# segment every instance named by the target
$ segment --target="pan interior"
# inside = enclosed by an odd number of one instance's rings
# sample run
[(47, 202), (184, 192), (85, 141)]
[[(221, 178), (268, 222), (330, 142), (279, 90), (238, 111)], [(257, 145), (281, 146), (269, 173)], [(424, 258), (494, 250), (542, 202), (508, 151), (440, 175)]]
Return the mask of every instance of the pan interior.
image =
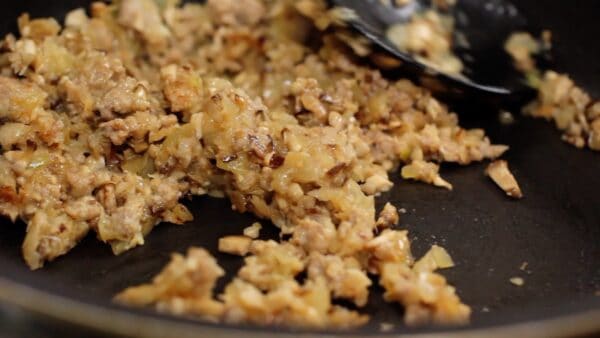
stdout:
[[(506, 157), (525, 194), (522, 201), (511, 201), (483, 175), (484, 164), (464, 167), (445, 165), (441, 172), (456, 188), (451, 192), (424, 185), (395, 179), (395, 188), (378, 199), (380, 208), (386, 200), (408, 211), (402, 216), (401, 225), (410, 231), (416, 256), (422, 255), (431, 244), (442, 244), (452, 255), (458, 266), (442, 272), (456, 288), (462, 299), (474, 309), (471, 327), (483, 327), (555, 316), (600, 307), (600, 297), (595, 296), (600, 289), (600, 209), (597, 205), (600, 188), (600, 155), (587, 150), (578, 150), (562, 142), (559, 134), (550, 123), (517, 116), (517, 122), (508, 126), (500, 125), (485, 106), (457, 105), (464, 126), (484, 128), (494, 142), (510, 145), (511, 149)], [(184, 252), (188, 246), (204, 246), (215, 254), (230, 276), (241, 264), (240, 258), (216, 253), (217, 239), (223, 235), (236, 234), (255, 220), (252, 216), (234, 213), (226, 200), (199, 197), (186, 202), (195, 215), (195, 221), (182, 226), (162, 224), (152, 232), (145, 245), (115, 257), (108, 247), (89, 237), (67, 255), (49, 264), (42, 270), (29, 272), (21, 257), (20, 246), (25, 231), (22, 223), (12, 224), (3, 218), (0, 230), (0, 276), (55, 294), (103, 307), (114, 307), (109, 300), (115, 293), (128, 286), (148, 281), (168, 261), (171, 251)], [(600, 97), (600, 47), (588, 40), (600, 35), (600, 25), (595, 24), (600, 4), (592, 0), (579, 1), (577, 8), (569, 7), (561, 1), (545, 1), (543, 18), (538, 10), (539, 2), (524, 0), (517, 3), (534, 26), (551, 29), (554, 34), (555, 61), (558, 70), (568, 72), (595, 97)], [(14, 30), (16, 17), (25, 10), (36, 16), (54, 16), (60, 18), (68, 9), (87, 5), (87, 1), (62, 1), (51, 6), (40, 0), (2, 3), (0, 35)], [(378, 329), (381, 322), (397, 323), (395, 332), (408, 332), (401, 324), (402, 308), (381, 301), (381, 291), (376, 286), (366, 311), (372, 316), (371, 324), (359, 330), (366, 333)], [(508, 280), (516, 276), (524, 278), (525, 284), (519, 288)], [(266, 227), (265, 236), (276, 236), (276, 229)], [(427, 326), (417, 331), (438, 330)], [(527, 261), (525, 272), (519, 268)]]

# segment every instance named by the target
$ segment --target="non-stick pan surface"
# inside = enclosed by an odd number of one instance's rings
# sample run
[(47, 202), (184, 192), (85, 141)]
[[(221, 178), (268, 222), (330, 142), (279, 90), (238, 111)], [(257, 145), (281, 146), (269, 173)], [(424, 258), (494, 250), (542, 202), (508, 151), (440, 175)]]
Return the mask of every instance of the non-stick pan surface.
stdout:
[[(472, 325), (449, 329), (430, 327), (407, 329), (401, 324), (402, 308), (381, 301), (381, 291), (375, 286), (371, 300), (365, 311), (373, 317), (370, 324), (356, 331), (338, 334), (363, 336), (379, 333), (380, 322), (396, 323), (395, 329), (388, 334), (411, 333), (446, 333), (479, 335), (484, 332), (497, 334), (560, 335), (591, 332), (600, 328), (600, 153), (576, 149), (562, 142), (559, 134), (550, 123), (517, 116), (517, 123), (507, 126), (499, 124), (490, 109), (464, 102), (459, 107), (464, 126), (485, 128), (494, 142), (508, 144), (512, 148), (506, 156), (526, 195), (521, 201), (510, 200), (483, 175), (484, 164), (465, 167), (443, 165), (442, 173), (456, 188), (451, 192), (421, 184), (395, 179), (395, 189), (379, 198), (380, 207), (387, 200), (408, 211), (402, 216), (401, 225), (410, 231), (416, 256), (423, 254), (431, 244), (439, 243), (449, 250), (457, 264), (455, 268), (443, 271), (465, 302), (473, 307)], [(148, 281), (168, 261), (171, 251), (184, 252), (190, 245), (203, 246), (211, 250), (231, 275), (240, 265), (240, 258), (216, 253), (217, 239), (223, 235), (240, 233), (241, 229), (254, 221), (254, 217), (233, 212), (227, 201), (201, 197), (186, 202), (196, 217), (193, 222), (180, 226), (161, 224), (149, 235), (145, 245), (115, 257), (108, 248), (90, 236), (67, 255), (34, 272), (28, 270), (21, 257), (20, 245), (24, 235), (24, 224), (2, 220), (0, 226), (0, 301), (18, 306), (37, 319), (47, 316), (94, 330), (131, 335), (206, 336), (260, 336), (307, 333), (268, 328), (232, 327), (158, 315), (151, 311), (128, 309), (111, 304), (111, 297), (125, 287)], [(534, 26), (551, 29), (554, 35), (555, 63), (558, 70), (568, 72), (594, 96), (600, 97), (600, 25), (597, 20), (600, 9), (600, 1), (582, 0), (576, 2), (523, 0), (516, 2)], [(87, 1), (65, 1), (22, 0), (3, 2), (0, 6), (0, 31), (2, 35), (15, 30), (14, 22), (19, 13), (27, 11), (34, 16), (54, 16), (60, 18), (71, 8), (88, 5)], [(526, 283), (519, 288), (508, 281), (513, 277), (522, 277)], [(275, 236), (276, 230), (267, 228), (266, 235)], [(520, 268), (525, 261), (527, 265), (523, 272)]]

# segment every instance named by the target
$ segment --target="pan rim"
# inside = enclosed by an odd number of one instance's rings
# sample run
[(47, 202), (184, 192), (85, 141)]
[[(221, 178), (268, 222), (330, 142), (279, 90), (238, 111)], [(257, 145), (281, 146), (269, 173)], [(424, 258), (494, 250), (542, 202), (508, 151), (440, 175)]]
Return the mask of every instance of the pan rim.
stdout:
[[(252, 336), (258, 338), (291, 337), (300, 336), (308, 338), (341, 337), (366, 337), (364, 332), (343, 332), (339, 335), (329, 332), (300, 332), (257, 329), (248, 331), (243, 327), (230, 327), (213, 325), (157, 315), (151, 316), (118, 307), (113, 308), (66, 297), (16, 282), (4, 277), (0, 277), (0, 301), (52, 320), (60, 321), (101, 333), (129, 337), (162, 337), (171, 336), (183, 338), (191, 337), (200, 338), (204, 337), (217, 338), (239, 337), (251, 332)], [(395, 334), (378, 332), (366, 334), (371, 338), (382, 337), (480, 337), (484, 335), (490, 337), (525, 336), (529, 337), (576, 336), (600, 331), (600, 307), (594, 306), (590, 309), (585, 309), (566, 314), (560, 314), (549, 318), (519, 321), (515, 323), (442, 331), (399, 333)]]

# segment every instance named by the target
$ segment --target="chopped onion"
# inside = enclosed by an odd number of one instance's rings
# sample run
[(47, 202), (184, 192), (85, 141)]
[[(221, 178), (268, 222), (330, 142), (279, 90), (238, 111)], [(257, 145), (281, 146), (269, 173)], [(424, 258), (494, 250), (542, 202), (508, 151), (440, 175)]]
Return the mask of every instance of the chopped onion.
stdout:
[(419, 271), (434, 271), (438, 269), (442, 269), (454, 267), (454, 263), (451, 257), (448, 253), (444, 248), (437, 245), (432, 245), (431, 249), (418, 261), (414, 265), (414, 270)]

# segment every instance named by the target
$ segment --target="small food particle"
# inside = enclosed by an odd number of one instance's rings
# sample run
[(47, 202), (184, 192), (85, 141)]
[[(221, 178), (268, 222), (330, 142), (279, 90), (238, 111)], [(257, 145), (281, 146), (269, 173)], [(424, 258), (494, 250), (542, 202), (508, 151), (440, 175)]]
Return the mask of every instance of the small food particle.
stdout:
[(247, 255), (249, 251), (252, 240), (251, 238), (243, 236), (226, 236), (219, 239), (218, 246), (218, 251), (234, 255), (243, 256)]
[(523, 262), (519, 268), (521, 271), (525, 271), (526, 270), (528, 266), (528, 262)]
[(512, 113), (508, 111), (503, 110), (498, 114), (498, 118), (499, 122), (503, 125), (510, 125), (514, 123), (515, 121), (515, 119)]
[(512, 277), (511, 279), (510, 277), (510, 282), (516, 286), (520, 287), (524, 285), (525, 283), (524, 279), (520, 277)]
[(382, 332), (391, 332), (395, 327), (395, 325), (393, 323), (383, 322), (381, 323), (380, 324), (379, 331)]
[(378, 218), (376, 224), (378, 228), (387, 228), (392, 226), (398, 224), (399, 220), (398, 210), (389, 202), (385, 204), (383, 209), (380, 213)]
[(430, 162), (426, 162), (421, 160), (417, 160), (401, 168), (401, 173), (402, 177), (406, 179), (411, 179), (416, 180), (435, 185), (436, 186), (445, 188), (451, 191), (453, 188), (451, 184), (443, 179), (439, 174), (439, 165)]
[(554, 121), (557, 128), (563, 132), (562, 139), (566, 142), (578, 148), (588, 147), (593, 150), (600, 151), (600, 103), (593, 101), (587, 92), (577, 86), (569, 76), (551, 71), (547, 71), (544, 75), (539, 87), (537, 99), (524, 107), (523, 112), (527, 115)]
[(522, 192), (516, 180), (513, 175), (509, 170), (507, 162), (503, 160), (497, 160), (488, 165), (486, 171), (486, 175), (488, 175), (501, 189), (505, 191), (507, 195), (513, 198), (522, 198), (523, 196)]
[(258, 222), (254, 222), (251, 226), (247, 227), (243, 230), (243, 234), (248, 237), (254, 239), (258, 238), (260, 234), (260, 230), (262, 229), (262, 225)]
[(437, 245), (433, 245), (430, 249), (420, 260), (415, 263), (414, 268), (417, 271), (434, 271), (438, 269), (442, 269), (454, 267), (454, 263), (451, 257), (448, 253), (444, 248)]

